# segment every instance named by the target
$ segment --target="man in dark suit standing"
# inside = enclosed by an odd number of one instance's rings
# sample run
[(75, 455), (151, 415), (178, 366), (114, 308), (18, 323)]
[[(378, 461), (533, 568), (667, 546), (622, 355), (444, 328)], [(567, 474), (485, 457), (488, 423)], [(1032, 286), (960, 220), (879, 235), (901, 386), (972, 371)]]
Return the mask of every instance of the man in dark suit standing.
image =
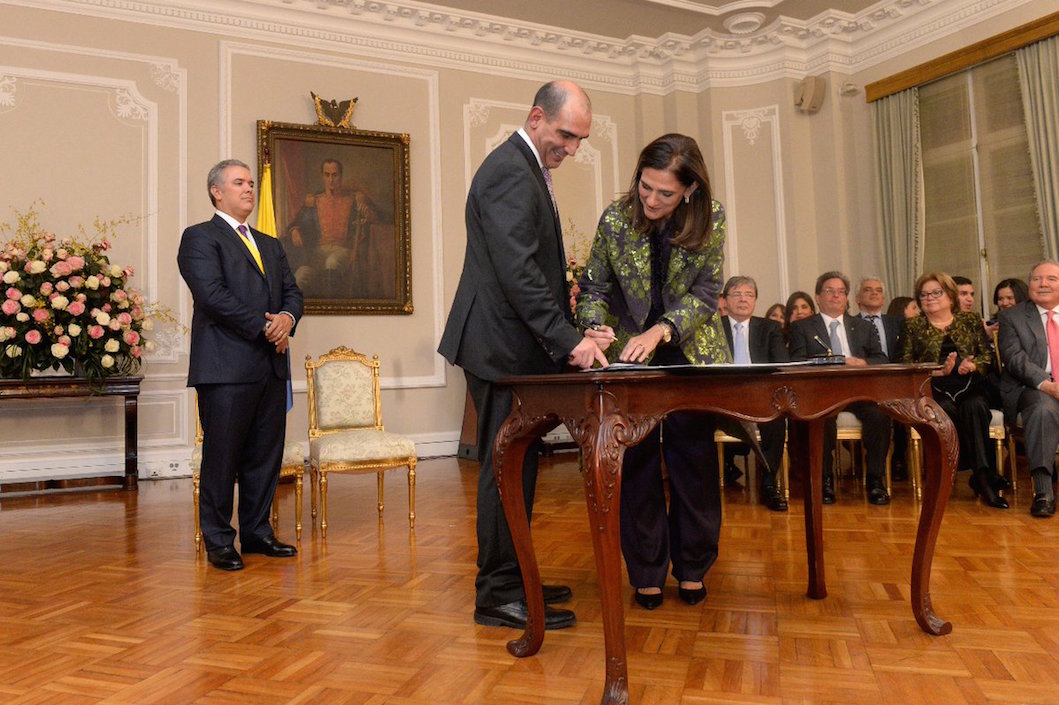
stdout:
[[(511, 390), (494, 386), (495, 380), (512, 375), (561, 372), (564, 362), (583, 369), (607, 360), (591, 335), (582, 335), (574, 325), (565, 283), (565, 258), (550, 172), (575, 153), (590, 131), (592, 106), (585, 92), (573, 82), (555, 81), (540, 87), (523, 127), (486, 157), (472, 181), (465, 210), (467, 238), (464, 267), (438, 351), (450, 362), (463, 368), (478, 418), (477, 445), (481, 464), (477, 500), (478, 570), (474, 619), (479, 625), (525, 627), (527, 611), (521, 573), (495, 482), (493, 460), (494, 439), (512, 407)], [(537, 447), (527, 450), (524, 473), (527, 514), (531, 512), (537, 469)], [(546, 629), (570, 627), (577, 621), (572, 611), (546, 608)], [(545, 586), (545, 604), (566, 601), (572, 594), (566, 586)]]
[[(816, 283), (815, 296), (819, 313), (792, 324), (790, 334), (790, 353), (792, 360), (803, 360), (822, 354), (845, 355), (845, 365), (858, 366), (887, 363), (888, 359), (882, 351), (876, 327), (862, 318), (850, 316), (847, 312), (848, 304), (849, 280), (842, 272), (830, 271), (819, 276)], [(862, 425), (862, 442), (867, 453), (866, 473), (870, 504), (887, 505), (890, 499), (885, 487), (885, 464), (890, 442), (891, 419), (870, 402), (857, 402), (844, 409), (856, 415)], [(831, 419), (825, 432), (824, 453), (823, 501), (828, 504), (835, 502), (832, 452), (836, 443)]]
[[(722, 294), (728, 304), (728, 313), (722, 320), (729, 348), (736, 364), (788, 362), (789, 357), (780, 327), (775, 321), (753, 315), (758, 293), (755, 280), (745, 276), (733, 276), (726, 282)], [(782, 460), (786, 429), (785, 419), (781, 418), (758, 425), (762, 455), (767, 466), (761, 474), (760, 485), (761, 502), (772, 511), (787, 511), (788, 505), (776, 482), (776, 476)]]
[(1055, 497), (1052, 480), (1056, 449), (1059, 444), (1059, 350), (1059, 263), (1045, 260), (1034, 267), (1029, 276), (1029, 300), (999, 312), (999, 353), (1002, 361), (1001, 392), (1006, 417), (1012, 422), (1021, 413), (1027, 459), (1034, 486), (1034, 497), (1030, 512), (1032, 516), (1046, 518), (1055, 514)]
[(223, 570), (240, 570), (244, 564), (233, 543), (237, 532), (231, 525), (236, 479), (239, 486), (239, 533), (242, 552), (281, 557), (296, 555), (295, 547), (278, 541), (269, 523), (269, 512), (279, 475), (285, 437), (286, 383), (290, 375), (287, 357), (288, 340), (302, 311), (302, 298), (279, 241), (245, 224), (255, 204), (254, 184), (247, 164), (237, 160), (223, 160), (210, 170), (206, 185), (216, 212), (211, 220), (185, 229), (178, 249), (178, 268), (192, 294), (194, 303), (188, 385), (196, 388), (203, 436), (199, 513), (209, 563)]

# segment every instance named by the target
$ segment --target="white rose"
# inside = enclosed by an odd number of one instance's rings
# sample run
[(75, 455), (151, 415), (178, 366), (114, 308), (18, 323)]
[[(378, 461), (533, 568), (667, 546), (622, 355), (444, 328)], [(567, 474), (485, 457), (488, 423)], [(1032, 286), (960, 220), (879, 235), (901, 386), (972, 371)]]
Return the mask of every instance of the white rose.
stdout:
[(112, 353), (117, 352), (120, 348), (120, 342), (116, 339), (112, 338), (107, 340), (105, 344), (104, 349), (108, 352)]
[(22, 322), (26, 322), (30, 320), (30, 316), (24, 311), (19, 311), (15, 317), (17, 321)]
[(62, 359), (67, 355), (69, 351), (68, 347), (60, 343), (56, 343), (51, 345), (51, 352), (52, 356), (56, 359)]
[(75, 323), (70, 323), (67, 329), (68, 333), (73, 337), (77, 337), (81, 334), (82, 330), (81, 326)]
[(0, 273), (6, 273), (9, 269), (9, 264), (6, 262), (8, 261), (0, 260)]
[(95, 318), (97, 323), (102, 326), (105, 326), (109, 324), (111, 319), (109, 313), (99, 310), (101, 311), (97, 311)]
[(51, 307), (57, 310), (64, 310), (67, 306), (69, 304), (69, 300), (65, 297), (60, 295), (55, 297), (51, 299)]
[(95, 275), (90, 275), (85, 281), (85, 286), (90, 289), (95, 290), (99, 289), (100, 283), (99, 278)]
[(15, 358), (21, 356), (22, 352), (21, 346), (15, 345), (8, 345), (5, 350), (5, 354), (10, 358)]
[(13, 270), (9, 270), (4, 273), (3, 277), (3, 281), (8, 284), (13, 284), (19, 282), (21, 277), (18, 271)]
[(47, 267), (43, 261), (39, 260), (32, 260), (26, 265), (26, 269), (28, 273), (34, 274), (38, 274), (44, 271)]
[(119, 265), (111, 264), (109, 271), (109, 276), (116, 278), (122, 276), (123, 270)]
[(25, 307), (33, 307), (36, 303), (36, 299), (33, 295), (29, 294), (24, 294), (20, 299), (21, 305)]
[(108, 354), (104, 354), (100, 359), (100, 363), (103, 368), (111, 368), (115, 364), (115, 360), (112, 356)]
[(7, 332), (8, 328), (6, 327), (0, 326), (0, 342), (3, 342), (9, 339)]
[(150, 331), (154, 329), (153, 319), (149, 318), (144, 318), (141, 325), (143, 331)]

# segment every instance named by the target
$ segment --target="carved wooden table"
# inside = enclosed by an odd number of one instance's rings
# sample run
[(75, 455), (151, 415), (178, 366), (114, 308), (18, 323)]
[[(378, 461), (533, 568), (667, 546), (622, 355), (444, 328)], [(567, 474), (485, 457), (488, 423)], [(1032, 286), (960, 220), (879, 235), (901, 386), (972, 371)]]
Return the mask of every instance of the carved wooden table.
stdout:
[(541, 647), (545, 632), (541, 582), (526, 515), (522, 487), (522, 458), (531, 441), (559, 423), (564, 423), (582, 451), (583, 478), (601, 594), (607, 672), (602, 701), (606, 705), (623, 705), (628, 702), (628, 678), (624, 632), (619, 525), (622, 456), (626, 447), (637, 444), (668, 413), (680, 410), (708, 411), (758, 423), (788, 415), (791, 465), (801, 470), (805, 483), (805, 517), (809, 573), (808, 597), (825, 598), (822, 521), (822, 479), (823, 431), (825, 420), (853, 401), (874, 401), (891, 416), (916, 428), (922, 436), (926, 462), (922, 506), (911, 570), (911, 608), (920, 628), (934, 636), (951, 632), (951, 624), (934, 614), (929, 593), (930, 566), (943, 514), (954, 481), (958, 450), (953, 424), (930, 396), (929, 376), (937, 365), (879, 365), (866, 367), (823, 366), (803, 367), (761, 366), (761, 370), (732, 366), (668, 370), (660, 369), (514, 377), (499, 381), (514, 391), (514, 408), (497, 436), (495, 450), (497, 482), (523, 574), (528, 606), (528, 623), (522, 637), (507, 644), (508, 652), (520, 657), (534, 655)]
[(127, 490), (136, 490), (138, 478), (138, 439), (137, 435), (138, 401), (142, 376), (109, 377), (90, 386), (87, 379), (80, 377), (56, 376), (33, 377), (27, 380), (15, 379), (0, 379), (0, 399), (40, 399), (103, 396), (120, 396), (124, 398), (125, 459), (123, 476), (108, 476), (105, 480), (120, 485)]

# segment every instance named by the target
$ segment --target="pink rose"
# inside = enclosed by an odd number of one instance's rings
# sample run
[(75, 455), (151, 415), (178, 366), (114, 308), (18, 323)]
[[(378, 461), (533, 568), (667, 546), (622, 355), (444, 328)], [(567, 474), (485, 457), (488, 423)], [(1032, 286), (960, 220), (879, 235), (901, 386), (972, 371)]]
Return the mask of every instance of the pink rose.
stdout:
[(16, 300), (6, 299), (0, 307), (4, 314), (13, 315), (21, 310), (21, 304)]
[(50, 282), (47, 281), (42, 283), (40, 289), (40, 293), (45, 296), (51, 294), (54, 289), (54, 285)]
[(85, 263), (83, 258), (75, 255), (66, 260), (66, 264), (70, 267), (71, 272), (77, 271), (83, 268)]
[(131, 315), (127, 312), (123, 312), (118, 314), (117, 318), (123, 326), (130, 326), (133, 320)]
[(26, 342), (32, 345), (35, 345), (41, 342), (42, 338), (41, 333), (37, 330), (33, 329), (26, 332), (25, 337)]
[(123, 338), (125, 342), (131, 346), (134, 345), (138, 345), (140, 341), (140, 334), (132, 330), (128, 330), (124, 332)]
[(130, 354), (135, 358), (140, 358), (142, 353), (142, 348), (139, 346), (133, 346), (130, 350)]
[(61, 292), (66, 292), (70, 287), (67, 281), (60, 280), (55, 285), (57, 290)]
[(46, 321), (50, 318), (50, 314), (48, 310), (43, 308), (35, 308), (32, 312), (32, 317), (34, 321), (38, 323), (42, 323)]
[(72, 341), (70, 337), (66, 335), (62, 335), (58, 337), (58, 342), (63, 345), (70, 347), (72, 343)]
[(6, 291), (6, 295), (7, 299), (16, 300), (20, 299), (22, 295), (21, 291), (13, 287), (9, 287)]
[(94, 339), (98, 339), (102, 337), (106, 333), (103, 327), (99, 325), (93, 325), (88, 328), (88, 334), (90, 338)]
[(82, 315), (85, 311), (85, 304), (80, 301), (75, 301), (68, 304), (67, 310), (70, 314), (74, 316), (78, 316)]
[(127, 300), (128, 296), (124, 290), (119, 289), (113, 292), (112, 292), (110, 297), (112, 301), (119, 303)]
[(117, 318), (113, 318), (108, 322), (107, 327), (112, 331), (117, 331), (121, 329), (121, 323)]
[(58, 261), (50, 269), (52, 276), (57, 278), (67, 276), (73, 271), (67, 261)]
[(75, 275), (70, 277), (68, 281), (70, 286), (75, 289), (78, 289), (84, 286), (84, 278)]

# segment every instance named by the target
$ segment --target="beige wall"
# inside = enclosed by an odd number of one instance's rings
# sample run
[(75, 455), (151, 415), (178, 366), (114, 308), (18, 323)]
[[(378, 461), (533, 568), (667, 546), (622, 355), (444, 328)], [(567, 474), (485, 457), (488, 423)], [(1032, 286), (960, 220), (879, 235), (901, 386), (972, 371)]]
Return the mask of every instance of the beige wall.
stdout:
[[(175, 18), (155, 13), (107, 13), (90, 3), (56, 3), (70, 12), (47, 11), (0, 1), (0, 220), (40, 199), (44, 225), (60, 233), (72, 233), (78, 224), (130, 214), (140, 220), (123, 228), (112, 259), (136, 267), (134, 283), (189, 326), (191, 299), (175, 268), (176, 249), (181, 229), (212, 215), (204, 187), (205, 172), (220, 158), (238, 156), (255, 167), (257, 119), (311, 124), (315, 118), (308, 91), (340, 99), (356, 96), (358, 128), (410, 133), (413, 314), (408, 316), (312, 316), (303, 320), (293, 344), (296, 403), (289, 422), (290, 436), (306, 432), (303, 358), (341, 344), (381, 355), (384, 381), (383, 407), (388, 429), (413, 436), (422, 455), (454, 454), (465, 400), (462, 373), (444, 364), (434, 351), (460, 273), (464, 248), (463, 204), (470, 177), (488, 150), (522, 122), (532, 93), (543, 80), (566, 73), (579, 77), (592, 95), (596, 115), (589, 141), (555, 176), (563, 223), (583, 238), (567, 244), (572, 253), (584, 253), (603, 205), (626, 187), (640, 146), (666, 131), (684, 131), (699, 139), (711, 171), (716, 197), (727, 205), (731, 225), (727, 270), (757, 277), (762, 308), (797, 288), (810, 288), (818, 272), (836, 267), (855, 277), (877, 271), (880, 252), (874, 224), (869, 113), (862, 85), (1043, 14), (1049, 3), (1028, 1), (961, 29), (957, 34), (902, 53), (899, 47), (857, 72), (811, 66), (770, 76), (708, 81), (699, 89), (642, 87), (623, 64), (565, 55), (546, 56), (537, 64), (475, 59), (476, 38), (461, 39), (465, 52), (393, 51), (395, 31), (350, 18), (304, 16), (306, 32), (261, 22), (236, 23), (230, 28), (191, 12)], [(120, 468), (121, 410), (108, 402), (6, 403), (0, 426), (0, 482), (100, 473)], [(178, 326), (156, 330), (141, 401), (141, 475), (186, 475), (193, 435), (192, 400), (184, 388), (189, 338)], [(829, 93), (819, 113), (807, 116), (793, 108), (793, 92), (802, 75), (822, 73)], [(840, 96), (839, 87), (850, 81), (860, 92)], [(375, 31), (393, 35), (376, 47), (371, 40)]]

